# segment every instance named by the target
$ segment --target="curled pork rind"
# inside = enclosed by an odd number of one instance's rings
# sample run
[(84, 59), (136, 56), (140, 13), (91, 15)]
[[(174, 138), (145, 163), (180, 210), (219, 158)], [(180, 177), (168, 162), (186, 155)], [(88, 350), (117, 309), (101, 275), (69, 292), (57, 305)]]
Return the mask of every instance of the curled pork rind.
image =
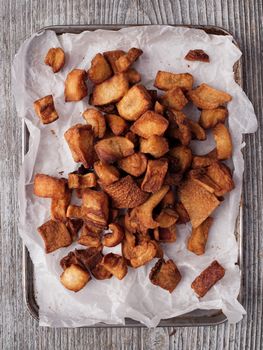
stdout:
[(188, 90), (192, 89), (193, 83), (193, 77), (191, 74), (187, 73), (182, 73), (178, 74), (169, 72), (162, 71), (158, 71), (158, 72), (155, 79), (154, 86), (161, 90), (170, 90), (176, 87), (178, 87), (184, 90)]
[(159, 159), (157, 160), (149, 160), (147, 166), (147, 168), (145, 176), (141, 185), (141, 189), (146, 192), (150, 192), (153, 193), (157, 191), (162, 187), (168, 168), (168, 161), (165, 159)]
[(150, 281), (155, 285), (167, 290), (171, 293), (172, 293), (180, 281), (181, 279), (181, 275), (177, 267), (173, 261), (170, 259), (166, 263), (164, 259), (160, 259), (155, 265), (152, 269), (149, 276)]
[(126, 54), (122, 55), (114, 62), (118, 72), (126, 72), (131, 66), (139, 57), (144, 52), (140, 49), (136, 48), (131, 48)]
[(50, 48), (44, 60), (44, 63), (52, 68), (53, 72), (56, 73), (62, 69), (65, 63), (65, 54), (62, 48)]
[(88, 71), (88, 78), (95, 84), (99, 84), (108, 79), (112, 76), (112, 71), (110, 66), (108, 62), (104, 56), (98, 52), (91, 61), (91, 66)]
[(68, 184), (69, 188), (74, 189), (83, 189), (93, 187), (97, 186), (96, 185), (96, 177), (94, 173), (88, 173), (84, 175), (74, 173), (70, 173), (69, 175), (68, 173)]
[(134, 247), (131, 251), (130, 256), (130, 263), (132, 267), (137, 268), (146, 264), (150, 261), (156, 256), (157, 252), (157, 247), (154, 241), (151, 241), (147, 242), (142, 242)]
[(161, 102), (165, 107), (177, 110), (181, 110), (185, 107), (188, 102), (188, 101), (183, 92), (181, 88), (177, 87), (167, 91), (161, 98)]
[(167, 139), (161, 136), (154, 135), (146, 139), (141, 138), (140, 141), (140, 151), (143, 153), (147, 153), (151, 155), (155, 158), (159, 158), (165, 155), (169, 150), (169, 145)]
[(228, 110), (223, 106), (221, 106), (215, 109), (206, 110), (202, 110), (200, 117), (199, 123), (204, 129), (208, 129), (213, 127), (217, 125), (219, 123), (224, 123), (226, 119), (228, 116)]
[(209, 64), (210, 60), (208, 54), (206, 53), (201, 49), (196, 49), (194, 50), (188, 50), (190, 51), (186, 54), (185, 59), (191, 61), (193, 61), (208, 62)]
[(71, 199), (71, 194), (72, 194), (70, 190), (66, 191), (66, 192), (64, 197), (60, 199), (52, 198), (51, 205), (51, 218), (55, 220), (62, 221), (67, 221), (67, 217), (66, 215), (68, 206), (69, 206)]
[(188, 92), (188, 95), (191, 99), (194, 104), (199, 108), (208, 110), (217, 108), (222, 105), (232, 100), (232, 99), (231, 95), (220, 90), (218, 90), (204, 83), (201, 84), (201, 85), (194, 89)]
[(146, 111), (140, 118), (136, 120), (130, 129), (131, 131), (140, 136), (147, 139), (148, 138), (154, 135), (161, 136), (162, 136), (168, 127), (169, 123), (167, 119), (160, 115), (152, 111)]
[(89, 272), (78, 265), (72, 264), (72, 265), (64, 270), (60, 277), (60, 280), (64, 287), (72, 291), (77, 292), (83, 288), (91, 279)]
[(232, 143), (232, 139), (229, 131), (225, 125), (221, 123), (218, 123), (213, 129), (213, 133), (215, 140), (216, 144), (217, 158), (221, 160), (225, 160), (230, 158), (232, 155), (232, 147), (233, 149)]
[(192, 161), (192, 152), (190, 148), (182, 145), (183, 146), (177, 146), (170, 149), (169, 154), (171, 156), (176, 159), (177, 162), (176, 163), (174, 166), (174, 171), (180, 172), (184, 172), (188, 169), (190, 168)]
[(141, 153), (135, 153), (131, 155), (118, 161), (118, 166), (123, 170), (129, 174), (133, 176), (137, 177), (141, 175), (145, 172), (147, 165), (147, 159), (145, 155)]
[(95, 163), (94, 164), (94, 169), (102, 184), (107, 185), (109, 185), (119, 180), (120, 176), (118, 169), (116, 168), (112, 165), (107, 164), (100, 161)]
[(74, 69), (69, 73), (68, 74), (65, 83), (65, 88), (64, 92), (65, 98), (65, 102), (73, 102), (82, 100), (83, 98), (87, 96), (88, 92), (88, 90), (85, 82), (86, 78), (86, 71), (81, 69)]
[(107, 163), (112, 163), (118, 160), (128, 156), (134, 153), (134, 145), (131, 141), (124, 137), (120, 136), (114, 136), (100, 141), (95, 145), (95, 149), (98, 156), (101, 161)]
[(117, 115), (113, 114), (107, 114), (106, 117), (107, 122), (111, 130), (115, 136), (119, 136), (120, 135), (128, 128), (128, 124), (127, 123), (124, 119)]
[(95, 137), (102, 138), (103, 138), (106, 131), (106, 123), (105, 118), (101, 112), (92, 108), (87, 108), (83, 113), (83, 117), (86, 121), (88, 125), (91, 125), (93, 132)]
[(113, 223), (109, 225), (109, 229), (113, 232), (105, 234), (102, 240), (102, 244), (107, 247), (113, 247), (119, 244), (123, 240), (124, 234), (123, 228), (118, 224), (117, 223)]
[(58, 178), (43, 174), (36, 174), (34, 180), (34, 194), (37, 196), (47, 198), (64, 199), (68, 192), (68, 184), (67, 186), (68, 181), (66, 179), (62, 178)]
[(213, 286), (216, 283), (221, 279), (223, 278), (225, 273), (225, 269), (215, 260), (198, 276), (196, 278), (192, 283), (191, 286), (192, 288), (199, 297), (203, 297)]
[(102, 264), (105, 269), (113, 275), (120, 280), (122, 280), (126, 275), (128, 271), (127, 265), (125, 259), (121, 256), (116, 254), (110, 253), (103, 257)]
[(209, 217), (198, 227), (192, 229), (191, 235), (188, 240), (187, 248), (192, 252), (197, 255), (201, 255), (205, 253), (205, 249), (208, 238), (209, 230), (213, 222), (213, 218)]
[(53, 122), (59, 118), (55, 108), (53, 97), (52, 95), (48, 95), (35, 101), (34, 104), (34, 108), (36, 113), (43, 124), (48, 124)]

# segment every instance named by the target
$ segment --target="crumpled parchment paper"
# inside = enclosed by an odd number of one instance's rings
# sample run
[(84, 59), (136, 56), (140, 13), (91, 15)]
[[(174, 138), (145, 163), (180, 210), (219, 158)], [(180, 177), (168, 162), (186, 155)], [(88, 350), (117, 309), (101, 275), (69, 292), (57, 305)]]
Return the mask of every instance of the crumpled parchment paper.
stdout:
[[(223, 36), (209, 35), (201, 30), (156, 25), (150, 26), (126, 28), (118, 31), (97, 30), (80, 34), (64, 34), (58, 37), (52, 30), (32, 35), (20, 48), (14, 60), (12, 74), (13, 89), (18, 115), (26, 124), (30, 132), (29, 149), (21, 169), (19, 185), (20, 219), (19, 232), (30, 253), (35, 269), (35, 286), (40, 318), (40, 325), (55, 327), (75, 327), (92, 325), (100, 321), (113, 324), (123, 324), (126, 316), (139, 321), (149, 327), (155, 327), (161, 319), (177, 316), (196, 309), (222, 309), (230, 322), (238, 322), (246, 312), (237, 300), (240, 286), (240, 271), (237, 265), (238, 249), (234, 233), (236, 220), (239, 210), (244, 163), (241, 150), (244, 145), (242, 141), (242, 134), (254, 132), (258, 126), (252, 105), (242, 90), (234, 81), (233, 65), (241, 57), (241, 52), (232, 42), (232, 36)], [(172, 294), (150, 283), (148, 275), (156, 259), (146, 266), (136, 269), (130, 269), (124, 280), (120, 281), (115, 278), (103, 281), (92, 280), (84, 289), (76, 294), (67, 290), (58, 282), (61, 271), (59, 264), (61, 258), (79, 245), (75, 244), (50, 254), (45, 254), (41, 237), (37, 232), (37, 227), (50, 218), (50, 200), (35, 197), (32, 192), (34, 174), (38, 172), (56, 176), (62, 171), (64, 177), (79, 166), (74, 162), (63, 136), (64, 132), (71, 126), (84, 121), (81, 115), (88, 105), (88, 97), (77, 103), (64, 103), (64, 82), (68, 72), (75, 68), (88, 69), (92, 58), (96, 53), (116, 49), (127, 50), (131, 47), (139, 47), (145, 52), (134, 66), (142, 75), (142, 82), (151, 89), (157, 70), (192, 73), (195, 79), (195, 85), (204, 82), (232, 94), (233, 100), (228, 104), (229, 114), (229, 124), (234, 146), (233, 161), (229, 163), (234, 170), (234, 179), (236, 187), (225, 199), (224, 203), (212, 214), (215, 219), (210, 232), (205, 255), (197, 256), (186, 249), (186, 242), (191, 230), (190, 225), (178, 225), (177, 241), (172, 244), (164, 244), (165, 257), (174, 259), (182, 275), (181, 282)], [(211, 263), (216, 258), (226, 269), (226, 275), (202, 299), (198, 299), (191, 287), (191, 283), (198, 274)], [(33, 101), (52, 93), (60, 119), (47, 126), (41, 124), (33, 109)], [(50, 47), (62, 47), (66, 54), (66, 64), (62, 71), (56, 74), (43, 62), (46, 53)], [(190, 62), (183, 59), (189, 49), (204, 49), (210, 56), (211, 63)], [(197, 153), (204, 154), (215, 146), (210, 134), (208, 140), (203, 142), (192, 142), (192, 146)], [(198, 118), (199, 111), (189, 108), (186, 114), (194, 119)], [(110, 250), (120, 253), (120, 245)]]

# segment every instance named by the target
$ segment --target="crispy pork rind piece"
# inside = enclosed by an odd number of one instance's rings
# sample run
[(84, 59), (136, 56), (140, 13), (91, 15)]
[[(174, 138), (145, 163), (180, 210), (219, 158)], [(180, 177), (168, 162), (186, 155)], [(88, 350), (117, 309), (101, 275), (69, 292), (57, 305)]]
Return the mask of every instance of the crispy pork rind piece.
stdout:
[(143, 174), (145, 171), (147, 167), (147, 158), (144, 154), (140, 153), (135, 153), (131, 155), (118, 161), (118, 165), (120, 169), (124, 170), (127, 173), (133, 176), (137, 177)]
[(207, 167), (211, 165), (216, 162), (217, 162), (217, 153), (215, 149), (215, 152), (211, 153), (211, 152), (205, 155), (201, 156), (193, 156), (192, 164), (192, 168), (194, 169)]
[(107, 60), (109, 62), (114, 73), (118, 73), (118, 71), (115, 62), (116, 64), (116, 60), (120, 58), (121, 56), (125, 55), (125, 52), (122, 50), (114, 50), (112, 51), (108, 51), (103, 53), (103, 55)]
[(167, 119), (160, 115), (152, 111), (146, 111), (140, 118), (136, 120), (130, 129), (131, 131), (140, 136), (147, 139), (148, 138), (154, 135), (161, 136), (163, 136), (164, 133), (168, 127), (169, 123)]
[(83, 249), (75, 249), (75, 251), (74, 253), (80, 264), (88, 270), (90, 270), (92, 271), (101, 261), (103, 257), (103, 256), (100, 250), (96, 248), (92, 247), (91, 248)]
[(220, 160), (224, 160), (229, 159), (232, 155), (232, 147), (233, 149), (232, 143), (232, 139), (230, 133), (228, 129), (224, 124), (220, 123), (213, 128), (213, 133), (215, 140), (216, 144), (217, 158)]
[(208, 238), (209, 230), (213, 222), (213, 218), (209, 217), (201, 224), (201, 225), (196, 228), (192, 229), (191, 235), (188, 240), (187, 249), (197, 255), (201, 255), (205, 253), (205, 249)]
[(72, 239), (70, 234), (67, 228), (64, 223), (57, 221), (53, 220), (49, 220), (38, 228), (38, 232), (41, 236), (45, 244), (45, 249), (46, 253), (50, 253), (60, 248), (69, 246), (72, 242)]
[(51, 67), (54, 73), (56, 73), (62, 69), (65, 63), (65, 54), (63, 49), (61, 48), (50, 48), (45, 57), (44, 62), (47, 65)]
[(170, 259), (166, 263), (164, 259), (159, 259), (155, 265), (152, 269), (149, 276), (150, 281), (155, 285), (167, 290), (171, 293), (172, 293), (180, 281), (181, 279), (181, 275), (177, 267), (173, 261)]
[(215, 260), (192, 282), (191, 286), (192, 288), (199, 297), (203, 297), (219, 280), (223, 278), (225, 273), (225, 269)]
[(127, 120), (132, 121), (136, 120), (144, 113), (152, 107), (152, 101), (151, 97), (145, 87), (141, 85), (132, 86), (117, 105), (118, 112), (120, 116)]
[(119, 244), (123, 239), (124, 235), (124, 231), (122, 227), (118, 224), (117, 223), (113, 223), (109, 225), (109, 228), (112, 232), (104, 235), (102, 240), (102, 244), (107, 247), (113, 247)]
[(181, 88), (177, 87), (173, 88), (174, 89), (169, 90), (160, 98), (161, 102), (165, 107), (177, 110), (181, 110), (185, 107), (188, 102), (188, 101), (183, 92)]
[(119, 180), (120, 176), (118, 169), (116, 168), (112, 165), (107, 164), (100, 161), (94, 163), (94, 169), (101, 182), (106, 185), (109, 185)]
[(48, 124), (53, 122), (59, 118), (54, 105), (53, 95), (48, 95), (44, 97), (39, 99), (34, 102), (34, 108), (36, 113), (43, 124)]
[(185, 224), (190, 221), (190, 218), (185, 208), (181, 202), (178, 202), (177, 204), (176, 202), (174, 207), (179, 217), (177, 221), (177, 224)]
[(188, 119), (188, 123), (192, 134), (192, 138), (197, 140), (202, 141), (206, 140), (206, 133), (204, 129), (196, 122), (190, 119)]
[(85, 217), (86, 221), (89, 221), (95, 225), (96, 225), (103, 228), (107, 226), (108, 222), (109, 214), (109, 204), (108, 197), (105, 193), (101, 191), (97, 191), (89, 189), (85, 189), (82, 194), (82, 210), (85, 214)]
[(103, 83), (95, 85), (93, 91), (92, 100), (92, 104), (96, 106), (99, 106), (106, 105), (118, 102), (125, 95), (129, 89), (129, 83), (125, 74), (124, 73), (120, 73), (115, 75), (109, 79), (104, 81)]
[(72, 291), (77, 292), (83, 288), (91, 279), (89, 272), (85, 270), (78, 265), (72, 264), (72, 265), (64, 270), (60, 277), (60, 280), (64, 287)]
[(77, 219), (85, 220), (84, 213), (82, 212), (82, 208), (79, 206), (73, 205), (69, 205), (67, 209), (67, 211), (66, 215), (68, 218)]
[(95, 146), (95, 150), (99, 158), (102, 162), (108, 163), (112, 163), (118, 160), (126, 157), (134, 153), (134, 145), (131, 141), (124, 137), (120, 136), (113, 136), (115, 137), (110, 137), (99, 141)]
[(201, 85), (194, 89), (188, 92), (188, 95), (191, 99), (194, 104), (195, 105), (199, 108), (208, 110), (215, 109), (224, 104), (232, 100), (232, 96), (227, 93), (220, 90), (218, 90), (204, 83), (201, 84)]
[(170, 208), (174, 208), (176, 198), (175, 196), (175, 192), (174, 194), (173, 190), (169, 190), (161, 202), (161, 206), (163, 209)]
[(92, 129), (95, 137), (99, 138), (103, 138), (106, 131), (106, 123), (105, 118), (101, 112), (92, 108), (87, 108), (83, 113), (83, 118), (86, 120), (87, 124), (92, 126)]
[(202, 110), (200, 117), (199, 124), (205, 129), (213, 128), (215, 126), (219, 123), (224, 123), (226, 119), (228, 116), (228, 111), (226, 107), (222, 106), (218, 107), (219, 108), (208, 110)]
[(91, 66), (89, 70), (88, 71), (88, 78), (95, 84), (99, 84), (108, 79), (113, 75), (112, 70), (110, 66), (110, 65), (106, 59), (102, 54), (98, 53), (94, 57), (91, 61)]
[(201, 49), (197, 49), (193, 50), (189, 50), (189, 51), (184, 58), (187, 60), (192, 61), (196, 61), (205, 62), (209, 63), (210, 62), (209, 55)]
[(68, 184), (69, 188), (74, 189), (83, 189), (92, 187), (96, 187), (96, 177), (94, 173), (88, 173), (84, 175), (82, 175), (74, 173), (70, 173), (69, 175), (68, 173)]
[(213, 193), (216, 195), (221, 189), (207, 174), (207, 170), (204, 168), (200, 168), (198, 169), (194, 169), (189, 172), (189, 177), (194, 180), (197, 184), (202, 186), (203, 187), (208, 191), (211, 193)]
[(85, 82), (87, 75), (86, 76), (86, 71), (81, 69), (75, 69), (68, 73), (65, 83), (65, 91), (64, 89), (65, 102), (73, 102), (82, 100), (83, 98), (87, 96), (88, 92), (88, 90)]
[(140, 151), (143, 153), (147, 153), (151, 155), (155, 158), (159, 158), (165, 155), (169, 150), (169, 145), (167, 139), (161, 136), (153, 135), (146, 139), (141, 138), (140, 141)]
[(154, 236), (155, 240), (161, 243), (170, 243), (175, 242), (177, 237), (176, 234), (176, 226), (175, 224), (169, 227), (165, 228), (163, 228), (159, 227), (154, 229)]
[(131, 66), (139, 57), (144, 52), (140, 49), (136, 48), (131, 48), (126, 54), (122, 55), (115, 61), (115, 65), (119, 73), (120, 72), (126, 72)]
[(136, 244), (136, 239), (135, 235), (126, 229), (124, 235), (122, 242), (122, 256), (129, 262), (131, 258), (132, 254), (132, 250), (133, 250)]
[(71, 192), (72, 191), (68, 190), (63, 198), (60, 199), (52, 198), (51, 205), (51, 218), (54, 220), (62, 221), (66, 221), (67, 219), (66, 212), (71, 200)]
[(112, 277), (112, 274), (107, 270), (105, 268), (102, 264), (101, 261), (100, 263), (96, 265), (96, 267), (91, 270), (93, 276), (98, 280), (103, 280), (108, 279)]
[(125, 259), (121, 256), (113, 253), (109, 253), (103, 257), (102, 264), (107, 271), (108, 271), (121, 281), (126, 275), (128, 271), (127, 265)]
[(169, 155), (176, 159), (176, 161), (174, 165), (175, 169), (174, 170), (178, 172), (184, 172), (188, 169), (190, 168), (192, 161), (192, 152), (190, 148), (182, 145), (183, 146), (178, 146), (174, 147), (169, 151)]
[(164, 115), (165, 109), (165, 107), (158, 101), (156, 101), (154, 107), (154, 111), (159, 114), (162, 115)]
[(132, 68), (128, 69), (125, 73), (125, 74), (128, 80), (129, 84), (133, 85), (139, 83), (141, 80), (141, 76), (139, 72)]
[(78, 237), (78, 233), (81, 228), (83, 225), (83, 220), (79, 219), (67, 219), (67, 222), (66, 220), (65, 224), (71, 236), (72, 240), (72, 241), (76, 241)]
[(75, 162), (81, 162), (85, 168), (89, 168), (93, 163), (93, 156), (94, 158), (93, 152), (94, 136), (93, 131), (91, 125), (76, 124), (67, 130), (64, 135), (65, 139), (67, 142), (72, 154), (72, 156)]
[(200, 185), (193, 179), (189, 178), (182, 185), (179, 192), (180, 199), (188, 214), (190, 218), (193, 228), (198, 227), (220, 204), (220, 202), (214, 194), (207, 191), (204, 187)]
[(108, 186), (103, 186), (103, 190), (112, 198), (112, 203), (114, 208), (132, 208), (136, 207), (140, 205), (146, 201), (149, 195), (145, 192), (141, 190), (133, 179), (129, 174), (128, 176), (124, 177)]
[(81, 231), (80, 238), (79, 236), (78, 243), (80, 244), (88, 247), (101, 248), (101, 235), (91, 230), (85, 225), (84, 225)]
[(124, 119), (117, 115), (113, 114), (107, 114), (106, 117), (107, 122), (109, 126), (109, 127), (115, 136), (119, 136), (120, 135), (128, 128), (128, 124), (127, 123)]
[(158, 191), (162, 187), (168, 168), (168, 161), (165, 159), (160, 159), (158, 160), (149, 160), (147, 166), (147, 168), (145, 176), (141, 185), (141, 189), (146, 192), (150, 192), (153, 193)]
[(215, 195), (219, 197), (224, 195), (229, 192), (235, 187), (230, 170), (229, 169), (226, 165), (219, 162), (216, 162), (206, 168), (206, 172), (209, 177), (219, 188), (219, 190), (215, 191)]
[(134, 247), (131, 252), (130, 259), (130, 263), (132, 267), (137, 268), (146, 264), (156, 257), (157, 251), (157, 247), (154, 241), (150, 241), (148, 242), (144, 241)]
[(173, 209), (169, 208), (164, 208), (166, 209), (162, 209), (162, 210), (158, 215), (155, 220), (159, 223), (159, 227), (162, 228), (168, 228), (175, 224), (177, 221), (179, 217), (178, 213)]
[(63, 199), (67, 194), (68, 191), (67, 180), (63, 178), (58, 178), (43, 174), (36, 174), (34, 180), (34, 194), (37, 196), (47, 198)]
[(129, 220), (130, 228), (133, 231), (141, 232), (142, 233), (146, 233), (149, 229), (153, 229), (159, 227), (159, 223), (153, 219), (153, 209), (158, 205), (169, 190), (169, 186), (164, 186), (158, 191), (151, 195), (142, 205), (138, 206), (132, 210), (129, 216)]
[(170, 123), (169, 131), (169, 135), (173, 138), (174, 138), (180, 141), (182, 145), (186, 146), (190, 143), (192, 136), (191, 130), (189, 125), (188, 120), (184, 114), (182, 112), (173, 110), (170, 110), (166, 112)]
[(75, 265), (79, 265), (81, 264), (77, 258), (74, 252), (71, 251), (64, 257), (60, 260), (60, 265), (62, 268), (64, 270), (69, 267), (73, 264)]
[(164, 91), (170, 90), (176, 87), (178, 87), (184, 90), (188, 90), (192, 89), (193, 83), (194, 80), (192, 75), (188, 73), (183, 73), (179, 74), (168, 72), (162, 71), (158, 71), (155, 79), (154, 86), (157, 88), (161, 90), (166, 90)]

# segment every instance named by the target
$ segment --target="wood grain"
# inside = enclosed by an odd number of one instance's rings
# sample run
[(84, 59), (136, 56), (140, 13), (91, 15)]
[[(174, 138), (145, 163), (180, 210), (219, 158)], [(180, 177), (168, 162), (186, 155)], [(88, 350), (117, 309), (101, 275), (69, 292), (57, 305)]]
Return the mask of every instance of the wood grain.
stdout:
[[(262, 142), (262, 96), (263, 80), (262, 55), (262, 18), (263, 14), (262, 0), (144, 0), (103, 0), (99, 1), (79, 0), (2, 0), (0, 4), (1, 21), (0, 62), (1, 71), (0, 106), (1, 113), (0, 124), (0, 167), (1, 189), (0, 193), (1, 257), (1, 301), (0, 348), (5, 349), (118, 349), (203, 349), (207, 350), (222, 349), (261, 349), (263, 345), (262, 318), (263, 280), (263, 238), (262, 229), (263, 225)], [(192, 24), (207, 24), (221, 26), (233, 33), (237, 39), (243, 52), (243, 67), (244, 89), (253, 103), (259, 120), (259, 131), (255, 134), (245, 136), (246, 147), (244, 151), (246, 166), (244, 178), (244, 251), (243, 262), (245, 269), (242, 283), (245, 291), (244, 300), (247, 316), (237, 325), (224, 324), (216, 327), (182, 328), (162, 328), (155, 330), (137, 329), (57, 329), (39, 328), (37, 324), (29, 315), (23, 302), (21, 261), (22, 257), (22, 245), (17, 228), (18, 223), (17, 182), (21, 160), (21, 126), (16, 114), (11, 92), (10, 69), (14, 55), (23, 41), (35, 31), (44, 26), (55, 24), (105, 24), (103, 23), (120, 24), (127, 23)]]

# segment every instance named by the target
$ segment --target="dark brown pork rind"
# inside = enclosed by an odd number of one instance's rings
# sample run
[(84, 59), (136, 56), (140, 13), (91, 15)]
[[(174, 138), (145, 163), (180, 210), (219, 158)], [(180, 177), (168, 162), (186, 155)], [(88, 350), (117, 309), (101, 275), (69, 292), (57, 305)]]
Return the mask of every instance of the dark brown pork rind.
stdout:
[(180, 281), (181, 279), (181, 275), (177, 267), (173, 261), (170, 259), (166, 263), (164, 259), (160, 259), (155, 265), (152, 269), (149, 276), (150, 280), (153, 284), (158, 286), (169, 291), (171, 293), (172, 293)]

